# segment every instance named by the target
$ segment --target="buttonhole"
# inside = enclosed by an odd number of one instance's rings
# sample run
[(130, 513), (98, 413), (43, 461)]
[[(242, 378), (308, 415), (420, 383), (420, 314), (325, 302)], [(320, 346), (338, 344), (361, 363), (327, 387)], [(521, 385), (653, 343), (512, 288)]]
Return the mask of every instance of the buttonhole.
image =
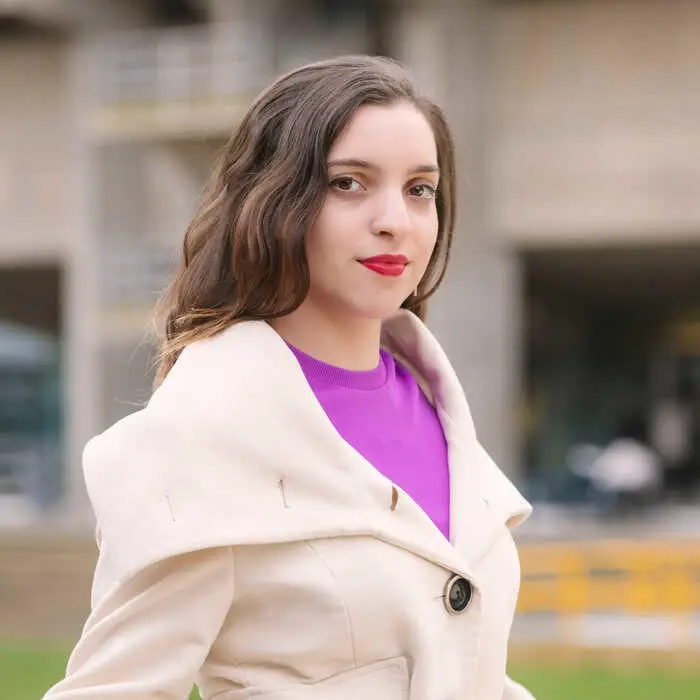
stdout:
[(398, 503), (399, 495), (398, 491), (396, 487), (392, 485), (391, 509), (391, 511), (395, 511), (396, 508)]
[(170, 497), (168, 493), (163, 493), (163, 499), (164, 499), (169, 512), (172, 524), (176, 522), (176, 520)]
[(278, 483), (282, 497), (283, 503), (285, 508), (289, 508), (289, 506), (287, 502), (284, 481), (284, 479), (280, 479)]

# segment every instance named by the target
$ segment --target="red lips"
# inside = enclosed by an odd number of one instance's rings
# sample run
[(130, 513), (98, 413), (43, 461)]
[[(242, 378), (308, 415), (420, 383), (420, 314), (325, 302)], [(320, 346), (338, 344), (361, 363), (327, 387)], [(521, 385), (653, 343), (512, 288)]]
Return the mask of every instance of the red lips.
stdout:
[(409, 261), (404, 255), (380, 255), (364, 259), (360, 261), (365, 267), (380, 275), (397, 277), (401, 275)]

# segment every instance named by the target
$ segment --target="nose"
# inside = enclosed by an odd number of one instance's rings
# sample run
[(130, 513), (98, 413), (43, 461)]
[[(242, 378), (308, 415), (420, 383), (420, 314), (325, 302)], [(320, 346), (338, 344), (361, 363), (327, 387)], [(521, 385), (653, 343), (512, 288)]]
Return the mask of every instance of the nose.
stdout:
[(401, 237), (409, 233), (411, 228), (411, 217), (403, 191), (399, 189), (387, 188), (377, 197), (377, 207), (372, 228), (374, 235), (389, 235), (393, 237)]

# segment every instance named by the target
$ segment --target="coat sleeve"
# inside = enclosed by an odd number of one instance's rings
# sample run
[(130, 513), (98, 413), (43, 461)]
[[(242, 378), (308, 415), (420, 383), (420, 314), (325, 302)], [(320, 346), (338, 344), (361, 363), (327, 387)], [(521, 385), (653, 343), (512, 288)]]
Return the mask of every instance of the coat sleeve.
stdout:
[(523, 686), (506, 676), (505, 680), (503, 696), (503, 700), (535, 700), (534, 696)]
[(233, 594), (233, 553), (227, 546), (186, 553), (158, 562), (113, 587), (93, 602), (93, 610), (68, 662), (66, 677), (49, 690), (43, 700), (95, 700), (108, 697), (114, 700), (180, 700), (187, 697), (195, 678), (220, 630), (231, 605)]

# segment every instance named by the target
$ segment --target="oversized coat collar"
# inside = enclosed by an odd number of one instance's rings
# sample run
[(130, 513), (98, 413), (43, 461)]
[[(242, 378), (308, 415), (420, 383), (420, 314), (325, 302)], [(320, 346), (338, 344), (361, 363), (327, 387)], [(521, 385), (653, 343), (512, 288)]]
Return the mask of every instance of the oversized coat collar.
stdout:
[(398, 546), (477, 583), (476, 565), (501, 533), (530, 515), (530, 506), (484, 451), (476, 437), (470, 412), (458, 379), (436, 339), (414, 315), (402, 311), (383, 325), (383, 345), (416, 372), (437, 410), (447, 439), (451, 486), (451, 543), (447, 540), (417, 504), (377, 470), (338, 434), (311, 390), (294, 355), (278, 334), (266, 322), (243, 322), (186, 349), (145, 408), (124, 419), (88, 443), (84, 456), (85, 477), (105, 551), (119, 580), (163, 558), (207, 547), (280, 543), (319, 538), (368, 535)]

